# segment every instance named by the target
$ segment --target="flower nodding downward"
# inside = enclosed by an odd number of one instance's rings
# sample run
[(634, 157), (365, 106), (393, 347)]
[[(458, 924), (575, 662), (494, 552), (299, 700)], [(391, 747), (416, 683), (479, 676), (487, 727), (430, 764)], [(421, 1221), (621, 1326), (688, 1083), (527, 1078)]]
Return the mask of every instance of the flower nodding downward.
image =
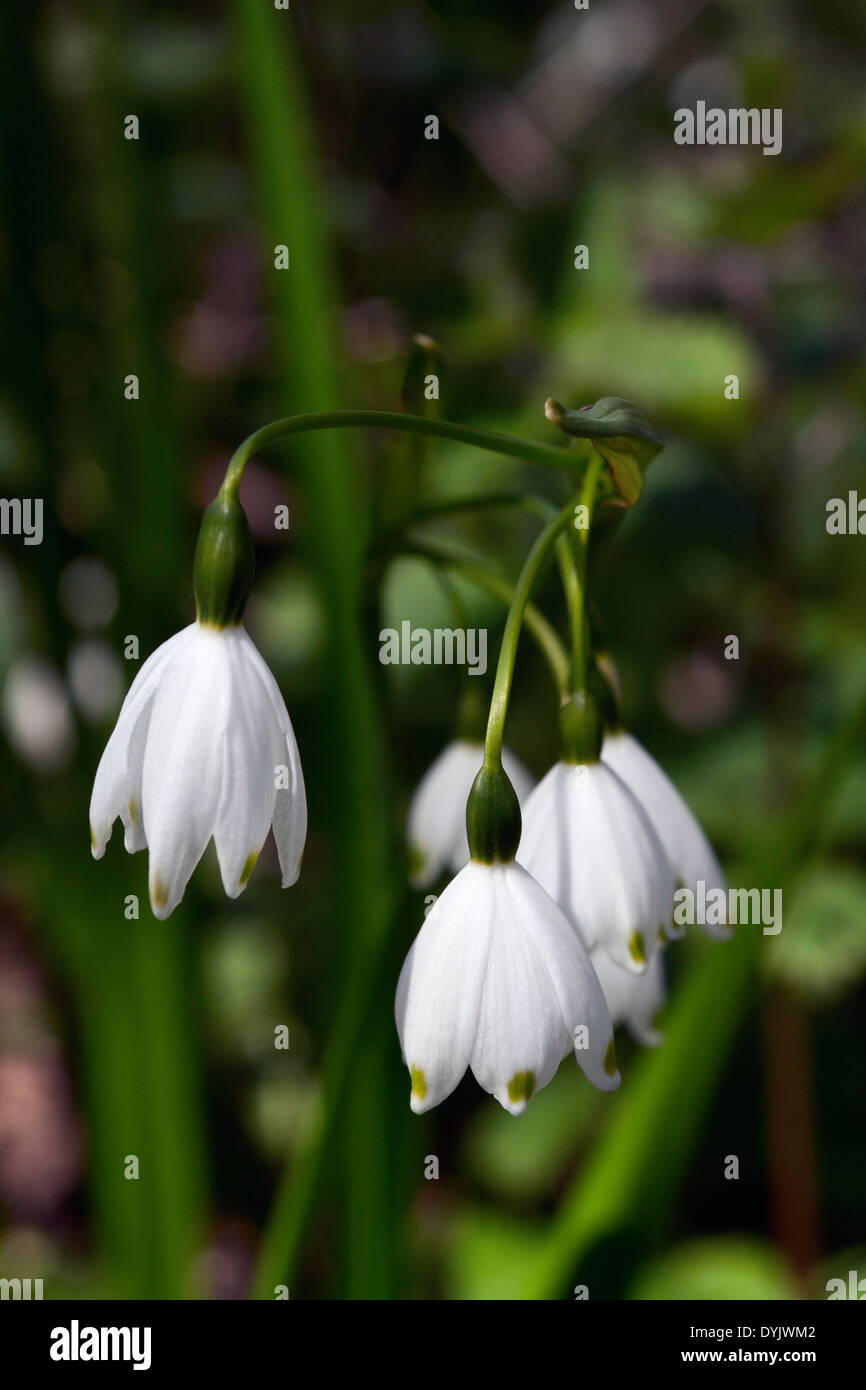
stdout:
[[(601, 758), (622, 780), (642, 805), (671, 863), (677, 883), (696, 893), (698, 883), (703, 881), (706, 890), (721, 888), (727, 900), (727, 881), (715, 853), (697, 820), (667, 774), (635, 738), (623, 730), (606, 734)], [(717, 926), (705, 922), (705, 930), (721, 941), (729, 938), (733, 931), (725, 922)]]
[(410, 1107), (419, 1114), (444, 1101), (469, 1067), (481, 1086), (513, 1114), (522, 1113), (532, 1095), (550, 1081), (562, 1059), (571, 1051), (589, 1079), (602, 1090), (616, 1089), (620, 1079), (615, 1060), (611, 1020), (599, 981), (579, 938), (556, 904), (520, 865), (513, 860), (507, 864), (470, 862), (443, 891), (424, 923), (406, 959), (397, 988), (396, 1019), (403, 1055), (411, 1077)]
[(520, 860), (557, 902), (575, 926), (587, 950), (604, 947), (614, 964), (641, 973), (658, 945), (661, 931), (671, 935), (674, 888), (673, 873), (663, 848), (642, 806), (616, 774), (602, 762), (575, 764), (559, 762), (546, 775), (526, 803)]
[(194, 622), (160, 647), (144, 665), (128, 693), (97, 770), (90, 807), (92, 853), (101, 859), (117, 816), (123, 821), (128, 852), (149, 848), (149, 892), (154, 916), (165, 919), (175, 908), (209, 840), (214, 838), (224, 889), (231, 898), (240, 895), (272, 825), (285, 887), (296, 881), (306, 834), (306, 799), (299, 755), (289, 716), (273, 676), (246, 631), (238, 625), (220, 630)]

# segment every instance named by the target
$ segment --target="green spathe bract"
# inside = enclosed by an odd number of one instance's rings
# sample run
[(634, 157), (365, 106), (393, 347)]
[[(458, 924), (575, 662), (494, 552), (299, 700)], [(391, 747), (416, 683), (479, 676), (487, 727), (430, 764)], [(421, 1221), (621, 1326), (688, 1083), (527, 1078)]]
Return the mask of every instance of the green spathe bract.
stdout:
[(509, 863), (514, 859), (520, 841), (522, 821), (518, 797), (511, 782), (501, 765), (492, 765), (485, 761), (475, 779), (467, 803), (466, 818), (468, 839), (472, 859), (484, 864)]
[(545, 415), (549, 421), (570, 436), (589, 439), (608, 465), (618, 497), (610, 499), (625, 507), (634, 506), (642, 492), (644, 471), (663, 446), (662, 438), (639, 409), (624, 398), (608, 396), (600, 399), (592, 406), (577, 411), (569, 409), (551, 398), (545, 403)]
[(194, 587), (198, 621), (202, 624), (220, 629), (240, 622), (251, 587), (255, 568), (254, 546), (248, 522), (242, 507), (233, 492), (222, 489), (205, 511), (199, 532), (194, 561)]

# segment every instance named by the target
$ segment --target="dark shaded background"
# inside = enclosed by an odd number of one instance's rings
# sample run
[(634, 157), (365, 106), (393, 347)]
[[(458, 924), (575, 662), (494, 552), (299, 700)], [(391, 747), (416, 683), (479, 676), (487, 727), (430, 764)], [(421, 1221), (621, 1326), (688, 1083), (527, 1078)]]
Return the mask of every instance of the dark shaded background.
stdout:
[[(568, 1297), (579, 1281), (596, 1297), (822, 1297), (829, 1276), (864, 1264), (863, 1126), (866, 789), (860, 709), (866, 681), (864, 537), (826, 534), (826, 501), (865, 486), (864, 457), (864, 14), (846, 4), (614, 0), (578, 14), (570, 4), (294, 4), (289, 14), (242, 0), (232, 4), (34, 4), (3, 7), (1, 495), (45, 498), (43, 545), (0, 540), (0, 673), (3, 724), (0, 836), (0, 1275), (45, 1277), (47, 1297), (244, 1297), (288, 1150), (287, 1193), (310, 1190), (273, 1249), (293, 1293), (316, 1297)], [(127, 859), (116, 837), (99, 866), (87, 854), (87, 805), (97, 760), (136, 663), (124, 659), (125, 638), (137, 635), (142, 657), (192, 616), (191, 559), (199, 517), (239, 439), (271, 417), (327, 407), (397, 408), (408, 339), (421, 330), (442, 344), (445, 415), (553, 442), (541, 408), (550, 393), (577, 407), (609, 393), (635, 400), (668, 444), (598, 568), (594, 591), (623, 681), (627, 719), (699, 812), (734, 881), (785, 888), (783, 933), (727, 947), (688, 942), (671, 954), (673, 1025), (665, 1049), (644, 1063), (623, 1039), (623, 1091), (601, 1098), (567, 1065), (517, 1122), (469, 1083), (423, 1121), (411, 1116), (390, 1009), (398, 967), (424, 909), (406, 890), (401, 828), (410, 790), (452, 733), (462, 680), (451, 670), (378, 667), (380, 624), (449, 625), (447, 596), (424, 562), (364, 563), (376, 518), (392, 518), (395, 478), (414, 501), (527, 482), (559, 497), (555, 478), (450, 444), (418, 454), (400, 439), (338, 435), (273, 448), (249, 467), (242, 493), (258, 543), (258, 579), (248, 623), (284, 690), (304, 759), (312, 826), (300, 885), (284, 894), (270, 853), (237, 903), (224, 900), (210, 853), (169, 923), (154, 923), (146, 906), (145, 856)], [(675, 146), (672, 112), (697, 101), (784, 109), (784, 153)], [(522, 646), (507, 741), (540, 777), (557, 753), (549, 679), (528, 639)], [(514, 576), (535, 524), (500, 515), (427, 529)], [(470, 615), (497, 635), (503, 611), (466, 588)], [(288, 537), (271, 526), (279, 501), (292, 509)], [(273, 270), (275, 244), (290, 245), (292, 270)], [(289, 1053), (272, 1048), (277, 1023), (291, 1027)], [(740, 1157), (739, 1181), (720, 1178), (727, 1154)], [(590, 270), (573, 270), (575, 244), (589, 246)], [(140, 1156), (140, 1181), (123, 1179), (126, 1155)], [(740, 660), (723, 660), (726, 635), (740, 636)], [(140, 376), (140, 400), (123, 399), (127, 374)], [(127, 114), (140, 117), (139, 141), (122, 138)], [(126, 895), (140, 895), (141, 920), (124, 917)], [(440, 116), (440, 140), (423, 139), (428, 114)], [(562, 617), (552, 579), (540, 599)]]

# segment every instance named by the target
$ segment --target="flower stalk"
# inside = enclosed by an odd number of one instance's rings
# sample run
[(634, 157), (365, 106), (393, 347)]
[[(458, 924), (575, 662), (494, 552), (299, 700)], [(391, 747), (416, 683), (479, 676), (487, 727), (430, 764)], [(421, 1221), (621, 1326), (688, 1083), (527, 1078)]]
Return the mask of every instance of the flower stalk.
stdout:
[(540, 571), (560, 535), (573, 515), (574, 498), (548, 522), (538, 535), (526, 558), (515, 588), (504, 629), (496, 671), (485, 740), (485, 764), (492, 769), (500, 767), (503, 736), (521, 626), (531, 593)]
[(481, 428), (397, 412), (364, 410), (340, 410), (308, 413), (280, 419), (260, 428), (241, 443), (230, 460), (222, 490), (228, 495), (236, 496), (244, 469), (251, 457), (272, 441), (311, 431), (366, 428), (407, 432), (460, 442), (519, 460), (538, 463), (571, 472), (581, 462), (570, 449), (522, 439)]
[(588, 555), (592, 521), (603, 460), (600, 454), (594, 452), (586, 471), (578, 503), (582, 525), (576, 527), (577, 543), (577, 553), (574, 600), (571, 612), (572, 640), (572, 694), (585, 693), (587, 688), (589, 635), (587, 613), (587, 581)]

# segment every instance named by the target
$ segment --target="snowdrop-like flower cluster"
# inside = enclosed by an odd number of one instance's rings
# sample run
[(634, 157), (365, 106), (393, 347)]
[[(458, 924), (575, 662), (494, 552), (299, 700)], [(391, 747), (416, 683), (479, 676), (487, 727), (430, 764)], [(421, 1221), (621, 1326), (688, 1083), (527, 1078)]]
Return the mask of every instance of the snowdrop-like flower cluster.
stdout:
[(271, 827), (276, 841), (284, 888), (297, 881), (306, 834), (307, 816), (303, 775), (291, 721), (273, 675), (239, 620), (251, 577), (251, 543), (241, 509), (218, 501), (206, 513), (196, 559), (197, 620), (159, 647), (141, 669), (127, 695), (97, 771), (90, 806), (91, 842), (94, 858), (102, 858), (116, 817), (122, 818), (126, 851), (149, 850), (149, 896), (154, 915), (163, 920), (173, 911), (209, 841), (213, 838), (225, 892), (235, 898), (244, 889)]
[[(589, 678), (590, 635), (586, 609), (588, 529), (604, 465), (608, 469), (602, 497), (632, 507), (640, 494), (643, 471), (662, 443), (648, 421), (627, 401), (608, 396), (579, 412), (548, 400), (546, 418), (568, 435), (594, 442), (577, 496), (548, 517), (524, 562), (510, 601), (483, 744), (470, 707), (462, 731), (427, 771), (410, 805), (407, 828), (415, 885), (428, 887), (445, 868), (457, 874), (430, 911), (406, 959), (396, 993), (396, 1021), (416, 1112), (427, 1110), (449, 1095), (467, 1071), (511, 1113), (520, 1114), (570, 1051), (594, 1085), (608, 1091), (620, 1084), (612, 1028), (622, 1022), (647, 1046), (661, 1041), (654, 1022), (665, 993), (660, 949), (675, 935), (673, 907), (676, 885), (725, 887), (722, 872), (705, 836), (669, 779), (635, 739), (613, 726), (603, 741), (603, 718)], [(250, 436), (231, 459), (222, 488), (203, 518), (195, 560), (196, 621), (161, 646), (144, 665), (126, 698), (96, 773), (90, 809), (92, 854), (101, 859), (118, 816), (124, 824), (126, 850), (149, 849), (149, 897), (156, 917), (170, 915), (211, 838), (226, 894), (240, 894), (272, 829), (286, 887), (298, 877), (308, 823), (303, 776), (291, 722), (273, 676), (241, 624), (254, 566), (252, 539), (237, 493), (243, 468), (255, 446), (302, 427), (304, 416), (275, 422)], [(530, 616), (561, 693), (562, 757), (535, 788), (527, 770), (501, 746), (520, 627)], [(571, 618), (572, 652), (569, 661), (549, 623), (528, 605), (533, 585), (557, 545)], [(565, 538), (579, 511), (585, 520), (574, 553)], [(417, 430), (425, 421), (409, 415), (390, 417)], [(561, 468), (561, 451), (534, 446)], [(382, 425), (382, 412), (370, 412), (367, 423)]]
[(396, 1018), (403, 1054), (411, 1079), (410, 1105), (419, 1114), (445, 1099), (467, 1070), (513, 1114), (521, 1113), (531, 1095), (549, 1081), (570, 1049), (589, 1079), (604, 1090), (619, 1084), (612, 1040), (612, 1028), (622, 1022), (638, 1042), (653, 1047), (663, 1039), (655, 1024), (666, 995), (661, 947), (681, 932), (672, 923), (675, 886), (699, 880), (723, 886), (724, 877), (706, 837), (670, 780), (634, 738), (622, 732), (607, 734), (600, 759), (601, 727), (598, 714), (582, 714), (587, 759), (558, 761), (528, 796), (529, 777), (518, 763), (524, 814), (505, 774), (482, 770), (471, 789), (465, 829), (459, 816), (466, 784), (485, 753), (479, 744), (451, 743), (422, 780), (409, 811), (409, 844), (424, 847), (426, 872), (415, 881), (428, 884), (445, 864), (457, 869), (475, 841), (470, 861), (438, 898), (406, 959), (397, 989)]

